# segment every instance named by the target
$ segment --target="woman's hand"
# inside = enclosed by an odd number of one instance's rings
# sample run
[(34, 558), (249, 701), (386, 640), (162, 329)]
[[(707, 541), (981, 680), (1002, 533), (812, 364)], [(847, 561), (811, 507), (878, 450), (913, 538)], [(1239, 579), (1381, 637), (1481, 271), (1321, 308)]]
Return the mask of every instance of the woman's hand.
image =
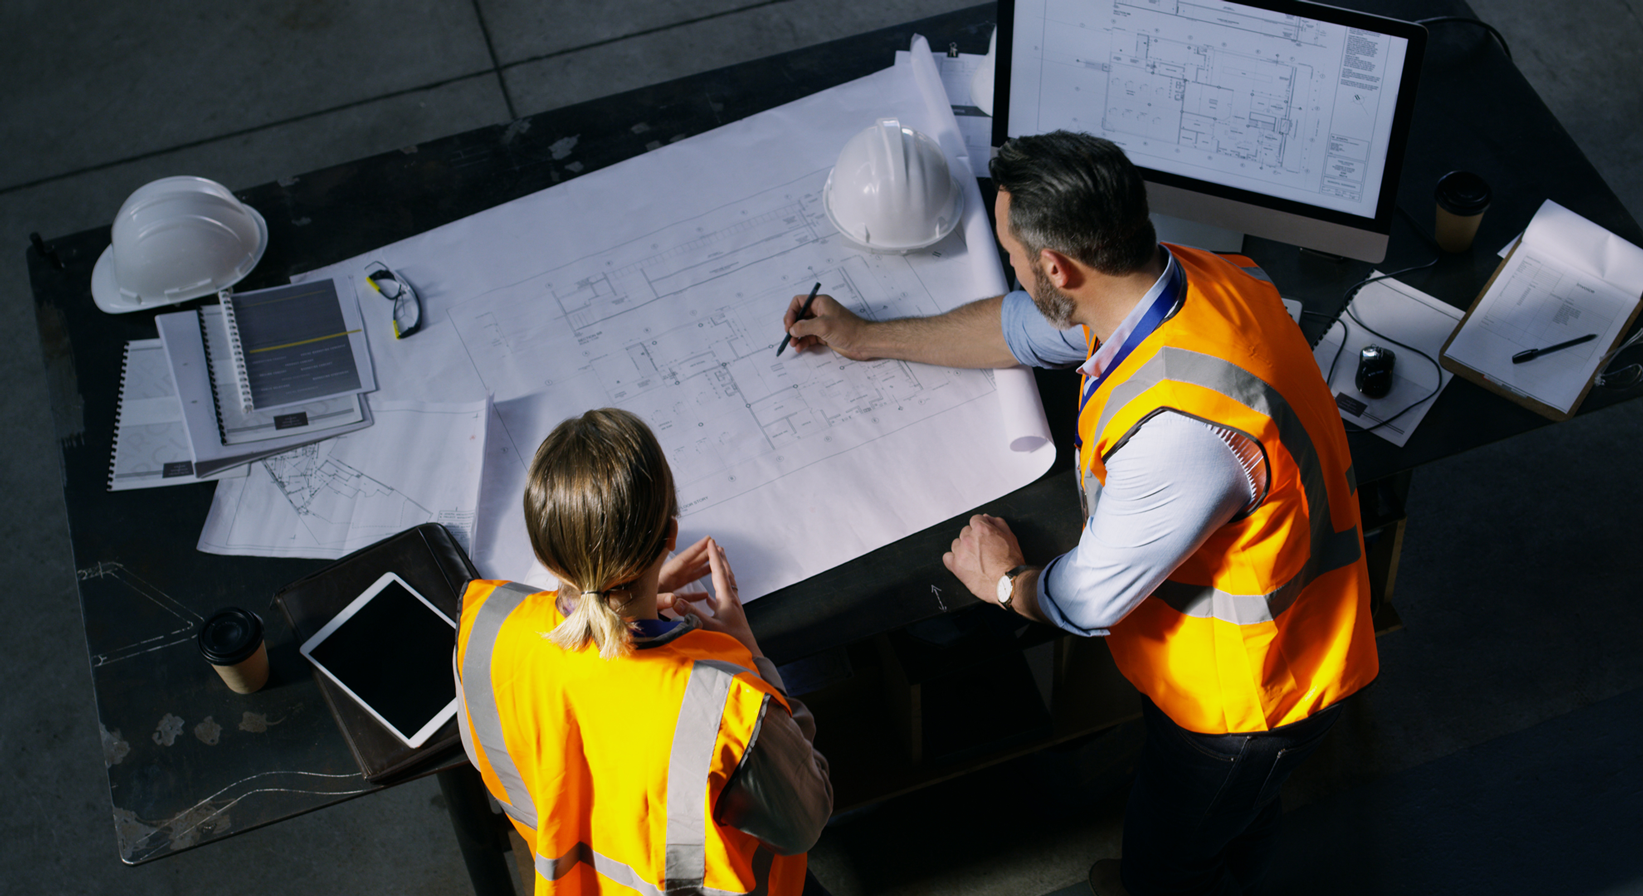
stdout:
[[(671, 597), (671, 607), (676, 613), (693, 612), (700, 618), (704, 629), (729, 634), (749, 649), (755, 658), (762, 655), (747, 620), (739, 598), (735, 578), (722, 547), (708, 537), (679, 556), (694, 553), (699, 547), (704, 549), (713, 584), (712, 594), (673, 594), (659, 597), (665, 599)], [(706, 612), (695, 606), (698, 601), (706, 603)]]
[(659, 592), (674, 592), (710, 573), (709, 554), (710, 539), (705, 537), (683, 550), (667, 559), (662, 566), (658, 586)]

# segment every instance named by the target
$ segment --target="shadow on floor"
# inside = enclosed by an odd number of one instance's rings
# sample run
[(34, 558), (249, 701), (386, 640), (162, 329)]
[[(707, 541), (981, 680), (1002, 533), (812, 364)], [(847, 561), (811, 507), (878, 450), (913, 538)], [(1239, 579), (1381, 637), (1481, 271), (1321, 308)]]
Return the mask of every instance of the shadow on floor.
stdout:
[(1286, 815), (1283, 841), (1268, 891), (1273, 894), (1377, 894), (1415, 892), (1448, 894), (1638, 894), (1643, 892), (1643, 758), (1632, 721), (1643, 717), (1643, 689), (1637, 689), (1360, 787), (1332, 795)]

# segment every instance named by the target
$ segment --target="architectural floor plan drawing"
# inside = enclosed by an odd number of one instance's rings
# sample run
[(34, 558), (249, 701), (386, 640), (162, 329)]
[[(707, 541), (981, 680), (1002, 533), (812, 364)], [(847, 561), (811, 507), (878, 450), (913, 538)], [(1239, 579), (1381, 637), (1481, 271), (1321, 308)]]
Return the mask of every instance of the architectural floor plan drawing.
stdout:
[[(1291, 140), (1292, 134), (1317, 132), (1308, 104), (1296, 104), (1295, 89), (1314, 86), (1310, 66), (1138, 34), (1115, 32), (1114, 38), (1128, 45), (1113, 52), (1102, 123), (1107, 130), (1154, 138), (1241, 161), (1252, 162), (1264, 169), (1300, 172), (1307, 168), (1307, 149), (1322, 150), (1307, 141)], [(1316, 152), (1309, 164), (1317, 165), (1322, 152)]]
[(1048, 2), (1016, 51), (1026, 51), (1023, 85), (1012, 88), (1012, 102), (1034, 110), (1025, 126), (1031, 134), (1062, 128), (1092, 132), (1118, 142), (1137, 164), (1350, 211), (1374, 207), (1390, 124), (1392, 98), (1382, 100), (1383, 84), (1401, 70), (1403, 49), (1388, 37), (1307, 18), (1228, 3), (1185, 0), (1102, 0), (1098, 2)]
[(198, 546), (203, 552), (335, 558), (421, 523), (440, 522), (465, 546), (470, 545), (477, 509), (488, 412), (483, 402), (462, 406), (382, 402), (372, 427), (252, 463), (250, 475), (220, 484)]
[[(586, 407), (621, 406), (650, 421), (672, 464), (683, 515), (722, 502), (824, 458), (838, 455), (889, 432), (993, 393), (993, 378), (986, 373), (885, 361), (854, 363), (828, 353), (774, 354), (782, 333), (779, 318), (792, 297), (820, 281), (822, 291), (869, 319), (935, 314), (942, 310), (918, 274), (935, 258), (868, 254), (849, 247), (826, 220), (818, 197), (828, 171), (822, 169), (791, 183), (663, 228), (645, 237), (456, 306), (450, 315), (487, 389), (494, 393), (511, 432), (519, 430), (508, 400), (542, 390), (563, 399), (564, 417)], [(515, 434), (532, 446), (547, 434), (527, 428)]]
[[(851, 362), (826, 350), (776, 354), (785, 309), (814, 285), (869, 319), (935, 314), (1005, 291), (993, 234), (929, 45), (918, 37), (905, 63), (654, 150), (305, 276), (361, 277), (366, 265), (379, 260), (418, 285), (428, 325), (414, 339), (395, 340), (369, 318), (366, 330), (384, 398), (460, 402), (491, 394), (495, 413), (484, 474), (475, 563), (486, 577), (529, 578), (535, 562), (521, 507), (529, 462), (544, 437), (563, 420), (600, 407), (624, 407), (647, 421), (668, 455), (681, 507), (681, 546), (710, 535), (727, 549), (745, 601), (761, 597), (1008, 493), (1042, 475), (1055, 457), (1033, 379), (1026, 370), (952, 370), (893, 362)], [(850, 246), (827, 220), (819, 197), (828, 174), (849, 139), (889, 116), (938, 140), (965, 196), (963, 225), (935, 246), (909, 255), (878, 255)]]

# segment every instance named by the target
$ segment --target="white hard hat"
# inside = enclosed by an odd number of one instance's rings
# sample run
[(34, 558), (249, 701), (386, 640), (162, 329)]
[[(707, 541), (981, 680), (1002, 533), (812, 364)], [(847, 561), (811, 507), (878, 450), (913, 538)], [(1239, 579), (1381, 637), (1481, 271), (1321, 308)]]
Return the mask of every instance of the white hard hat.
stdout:
[(948, 235), (960, 222), (964, 196), (938, 144), (928, 136), (901, 125), (897, 119), (886, 118), (849, 139), (823, 189), (823, 205), (829, 221), (850, 240), (876, 252), (903, 253), (932, 246)]
[(182, 176), (159, 179), (137, 189), (123, 204), (113, 223), (111, 244), (98, 259), (92, 275), (92, 295), (99, 309), (109, 313), (120, 313), (169, 305), (214, 293), (239, 281), (259, 262), (268, 243), (268, 234), (265, 219), (219, 183), (199, 177)]

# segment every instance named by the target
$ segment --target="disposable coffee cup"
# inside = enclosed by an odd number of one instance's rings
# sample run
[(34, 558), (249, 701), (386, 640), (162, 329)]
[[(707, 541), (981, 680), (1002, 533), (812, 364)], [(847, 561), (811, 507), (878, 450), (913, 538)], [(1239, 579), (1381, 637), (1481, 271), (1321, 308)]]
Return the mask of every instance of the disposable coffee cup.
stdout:
[(220, 610), (206, 621), (197, 638), (201, 653), (232, 691), (243, 694), (255, 692), (267, 682), (269, 667), (262, 622), (255, 613), (233, 607)]
[(1492, 201), (1490, 187), (1479, 175), (1465, 171), (1452, 171), (1438, 180), (1435, 190), (1436, 210), (1435, 239), (1445, 252), (1456, 253), (1470, 249), (1484, 212)]

